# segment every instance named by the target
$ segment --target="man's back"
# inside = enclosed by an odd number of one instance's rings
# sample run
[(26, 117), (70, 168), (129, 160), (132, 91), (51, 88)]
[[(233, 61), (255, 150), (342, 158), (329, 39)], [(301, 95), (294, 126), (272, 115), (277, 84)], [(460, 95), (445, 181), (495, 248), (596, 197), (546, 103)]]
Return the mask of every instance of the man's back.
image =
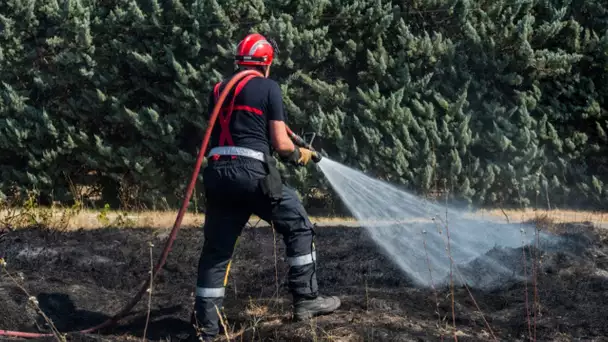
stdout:
[[(213, 130), (209, 147), (224, 146), (231, 145), (245, 147), (270, 154), (271, 150), (268, 122), (272, 120), (285, 121), (285, 117), (280, 87), (274, 80), (261, 77), (253, 77), (240, 89), (239, 85), (242, 81), (236, 84), (225, 100)], [(215, 87), (209, 97), (209, 110), (208, 115), (210, 115), (217, 100), (227, 82), (223, 82)], [(234, 101), (233, 114), (228, 114), (235, 91), (239, 91)], [(227, 124), (222, 123), (223, 118), (230, 118)]]

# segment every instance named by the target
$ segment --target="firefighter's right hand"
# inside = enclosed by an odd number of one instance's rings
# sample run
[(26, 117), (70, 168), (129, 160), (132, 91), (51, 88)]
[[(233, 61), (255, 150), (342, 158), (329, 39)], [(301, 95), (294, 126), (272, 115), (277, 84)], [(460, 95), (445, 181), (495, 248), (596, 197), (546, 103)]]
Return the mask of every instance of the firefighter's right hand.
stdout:
[(303, 166), (305, 165), (311, 160), (313, 153), (311, 150), (301, 147), (296, 147), (292, 153), (284, 159), (287, 161), (296, 166)]
[(304, 165), (308, 164), (312, 158), (313, 154), (313, 152), (307, 148), (299, 147), (300, 157), (298, 160), (298, 164), (303, 166)]

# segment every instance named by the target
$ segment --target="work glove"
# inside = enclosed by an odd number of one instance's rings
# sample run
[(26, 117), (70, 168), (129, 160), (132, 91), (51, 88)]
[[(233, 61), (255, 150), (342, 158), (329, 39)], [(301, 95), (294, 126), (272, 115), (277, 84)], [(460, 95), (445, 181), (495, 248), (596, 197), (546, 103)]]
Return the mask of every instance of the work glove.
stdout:
[(296, 166), (303, 166), (305, 165), (311, 160), (313, 153), (311, 150), (301, 147), (296, 147), (292, 153), (284, 158), (284, 161), (286, 161)]

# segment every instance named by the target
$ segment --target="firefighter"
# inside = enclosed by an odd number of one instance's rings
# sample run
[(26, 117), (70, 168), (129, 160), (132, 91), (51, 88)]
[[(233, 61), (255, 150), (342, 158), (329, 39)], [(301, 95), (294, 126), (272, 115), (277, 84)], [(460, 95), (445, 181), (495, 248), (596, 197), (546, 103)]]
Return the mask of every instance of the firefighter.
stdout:
[[(238, 237), (253, 213), (269, 223), (283, 236), (289, 268), (288, 286), (293, 298), (293, 316), (296, 321), (335, 311), (340, 305), (340, 300), (336, 297), (319, 296), (316, 274), (316, 259), (313, 227), (302, 204), (293, 189), (282, 183), (272, 152), (276, 152), (281, 160), (298, 167), (306, 165), (314, 154), (311, 150), (294, 145), (286, 130), (286, 120), (280, 87), (276, 82), (268, 78), (275, 51), (274, 46), (260, 34), (249, 34), (239, 43), (234, 61), (241, 70), (248, 68), (260, 71), (260, 76), (246, 77), (236, 83), (224, 102), (211, 136), (209, 153), (203, 174), (207, 205), (204, 227), (204, 242), (199, 262), (193, 321), (204, 340), (209, 340), (220, 332), (219, 320), (217, 308), (221, 311), (232, 255)], [(209, 113), (213, 110), (216, 102), (227, 81), (217, 83), (209, 97)]]

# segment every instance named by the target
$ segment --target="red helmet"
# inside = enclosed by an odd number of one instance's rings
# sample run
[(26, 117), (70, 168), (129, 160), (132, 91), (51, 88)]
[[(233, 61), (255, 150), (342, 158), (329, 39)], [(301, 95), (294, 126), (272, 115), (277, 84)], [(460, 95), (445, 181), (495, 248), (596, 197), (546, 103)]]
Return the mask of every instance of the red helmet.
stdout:
[(236, 64), (241, 65), (258, 65), (267, 66), (272, 63), (274, 55), (274, 50), (272, 45), (265, 37), (257, 33), (246, 35), (246, 37), (237, 46), (235, 58)]

